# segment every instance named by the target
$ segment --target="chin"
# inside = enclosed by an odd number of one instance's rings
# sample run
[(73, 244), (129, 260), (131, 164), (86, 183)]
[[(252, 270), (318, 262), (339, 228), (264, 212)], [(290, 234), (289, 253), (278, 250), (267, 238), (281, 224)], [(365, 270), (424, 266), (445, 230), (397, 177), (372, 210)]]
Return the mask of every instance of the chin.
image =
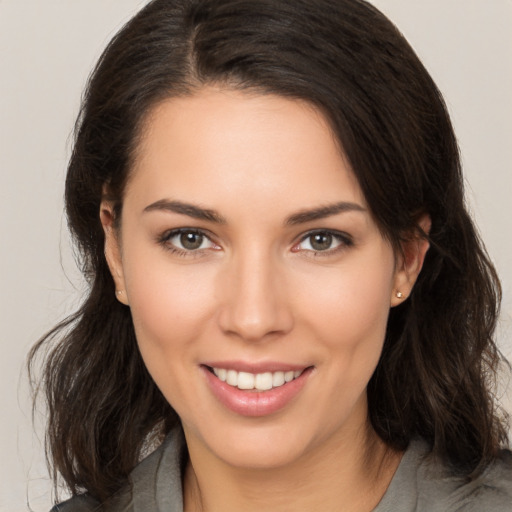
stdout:
[(275, 419), (266, 418), (265, 421), (249, 419), (244, 422), (236, 421), (225, 428), (215, 429), (210, 428), (204, 431), (192, 431), (184, 427), (189, 447), (193, 447), (197, 442), (216, 458), (230, 466), (242, 469), (264, 470), (277, 469), (292, 465), (296, 462), (314, 452), (325, 440), (334, 434), (313, 428), (305, 422), (302, 426), (297, 427), (297, 422), (281, 422)]
[(267, 470), (281, 468), (292, 464), (303, 456), (308, 444), (302, 440), (294, 436), (290, 437), (289, 432), (279, 436), (264, 432), (260, 432), (246, 437), (232, 438), (222, 441), (211, 447), (215, 451), (215, 455), (231, 466), (243, 469)]

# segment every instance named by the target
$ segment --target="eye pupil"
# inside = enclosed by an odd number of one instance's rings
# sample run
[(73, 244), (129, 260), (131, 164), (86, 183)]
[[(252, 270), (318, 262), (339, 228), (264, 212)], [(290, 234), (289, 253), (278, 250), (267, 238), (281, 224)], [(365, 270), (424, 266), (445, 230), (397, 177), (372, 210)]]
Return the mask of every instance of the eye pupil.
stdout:
[(311, 246), (314, 250), (321, 251), (326, 250), (330, 248), (332, 244), (332, 235), (327, 233), (318, 233), (311, 236), (311, 241), (310, 239)]
[(191, 232), (185, 232), (180, 235), (180, 242), (183, 247), (188, 250), (194, 250), (199, 248), (202, 244), (203, 240), (203, 236), (199, 234)]

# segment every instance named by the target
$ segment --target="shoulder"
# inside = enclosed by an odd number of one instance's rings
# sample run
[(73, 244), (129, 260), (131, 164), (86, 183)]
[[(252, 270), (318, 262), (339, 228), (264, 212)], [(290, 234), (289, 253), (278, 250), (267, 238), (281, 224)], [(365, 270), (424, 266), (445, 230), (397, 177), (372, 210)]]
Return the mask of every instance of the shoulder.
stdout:
[(512, 512), (512, 452), (508, 450), (503, 450), (500, 455), (480, 476), (473, 480), (463, 483), (455, 488), (451, 496), (453, 503), (453, 510), (457, 511), (472, 512), (479, 512), (485, 510), (496, 512)]
[(154, 451), (142, 460), (132, 471), (125, 486), (104, 503), (100, 503), (86, 494), (76, 496), (67, 501), (55, 506), (50, 512), (138, 512), (162, 509), (172, 511), (182, 510), (181, 474), (186, 455), (186, 447), (181, 427), (172, 430), (162, 444)]
[(418, 439), (413, 441), (404, 455), (386, 493), (374, 512), (438, 512), (512, 512), (512, 453), (504, 449), (493, 463), (488, 466), (478, 477), (471, 479), (458, 476), (439, 460), (434, 458), (429, 447), (424, 441)]
[[(436, 510), (450, 512), (480, 512), (484, 511), (501, 512), (512, 512), (512, 453), (508, 450), (503, 450), (493, 463), (488, 466), (480, 475), (473, 479), (456, 476), (440, 464), (432, 463), (425, 463), (420, 473), (422, 477), (420, 485), (419, 483), (421, 500), (432, 507), (424, 510)], [(435, 506), (432, 499), (435, 498)]]
[(102, 510), (101, 506), (98, 502), (88, 495), (85, 494), (76, 496), (66, 501), (56, 505), (52, 508), (50, 512), (91, 512), (96, 511), (98, 512)]

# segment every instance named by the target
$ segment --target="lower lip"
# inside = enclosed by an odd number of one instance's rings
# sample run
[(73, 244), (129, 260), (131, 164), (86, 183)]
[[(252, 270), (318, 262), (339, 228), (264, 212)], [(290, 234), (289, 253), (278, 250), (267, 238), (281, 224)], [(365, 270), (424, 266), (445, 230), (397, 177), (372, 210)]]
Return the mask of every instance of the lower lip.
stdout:
[(268, 415), (277, 412), (285, 407), (297, 396), (304, 386), (311, 372), (312, 368), (308, 368), (297, 378), (279, 387), (264, 391), (249, 391), (241, 390), (236, 387), (231, 386), (217, 378), (210, 370), (203, 366), (201, 368), (213, 393), (220, 402), (231, 411), (243, 416), (254, 417), (259, 417)]

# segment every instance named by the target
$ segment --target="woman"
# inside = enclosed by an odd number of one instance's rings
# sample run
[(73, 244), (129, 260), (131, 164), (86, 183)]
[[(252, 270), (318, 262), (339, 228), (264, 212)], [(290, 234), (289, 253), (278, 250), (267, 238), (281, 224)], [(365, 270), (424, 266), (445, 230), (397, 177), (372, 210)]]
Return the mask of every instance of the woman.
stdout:
[(75, 497), (54, 510), (186, 510), (324, 510), (328, 511), (511, 510), (512, 455), (499, 448), (507, 442), (505, 423), (496, 410), (489, 385), (500, 359), (492, 338), (499, 304), (499, 283), (465, 208), (457, 145), (441, 95), (408, 44), (388, 20), (368, 3), (357, 0), (185, 0), (156, 0), (148, 4), (110, 43), (90, 80), (84, 100), (66, 183), (66, 205), (70, 227), (83, 259), (91, 291), (79, 311), (40, 341), (31, 357), (52, 338), (60, 338), (46, 359), (45, 383), (49, 409), (48, 443), (56, 477), (60, 474)]

